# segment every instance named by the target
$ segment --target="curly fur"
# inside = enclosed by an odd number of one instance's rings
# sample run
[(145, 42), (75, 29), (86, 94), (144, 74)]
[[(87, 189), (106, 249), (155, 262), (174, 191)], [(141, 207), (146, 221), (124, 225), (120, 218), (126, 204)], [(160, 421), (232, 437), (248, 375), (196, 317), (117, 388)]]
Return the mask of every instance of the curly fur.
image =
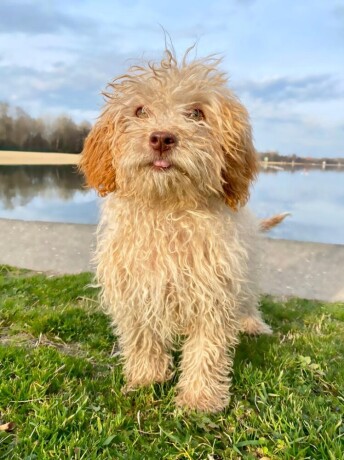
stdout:
[[(219, 411), (227, 405), (233, 352), (240, 329), (253, 334), (271, 331), (262, 320), (258, 309), (257, 266), (259, 224), (246, 208), (250, 185), (258, 172), (258, 160), (253, 146), (250, 126), (246, 110), (226, 85), (226, 76), (218, 70), (218, 60), (211, 58), (178, 64), (171, 52), (167, 51), (161, 63), (134, 67), (110, 84), (105, 107), (99, 119), (86, 140), (81, 163), (88, 185), (97, 189), (100, 195), (107, 196), (103, 205), (96, 255), (97, 277), (102, 288), (102, 301), (112, 319), (118, 335), (128, 386), (134, 387), (164, 381), (171, 376), (172, 362), (170, 352), (177, 336), (183, 336), (181, 370), (176, 401), (180, 406), (208, 411)], [(149, 137), (154, 131), (169, 131), (178, 139), (173, 148), (160, 154), (150, 148)], [(164, 171), (153, 166), (156, 157), (168, 159), (172, 166)], [(205, 118), (195, 121), (186, 115), (195, 108), (203, 110)], [(136, 117), (137, 107), (145, 107), (146, 118)]]

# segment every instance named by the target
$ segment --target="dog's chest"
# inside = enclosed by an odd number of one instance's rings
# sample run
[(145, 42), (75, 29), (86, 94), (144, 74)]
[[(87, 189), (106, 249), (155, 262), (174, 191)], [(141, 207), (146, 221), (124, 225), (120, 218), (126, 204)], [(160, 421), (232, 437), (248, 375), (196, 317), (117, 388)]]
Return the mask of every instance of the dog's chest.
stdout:
[(182, 276), (197, 276), (198, 271), (203, 272), (207, 269), (218, 269), (222, 263), (229, 263), (224, 260), (228, 251), (228, 247), (231, 243), (231, 235), (225, 234), (230, 225), (224, 217), (202, 211), (183, 211), (172, 213), (159, 213), (154, 210), (136, 210), (132, 212), (126, 209), (116, 215), (116, 224), (109, 236), (110, 251), (115, 258), (114, 263), (141, 277), (142, 281), (149, 278), (158, 279), (162, 277), (169, 281), (175, 278), (181, 279)]
[[(229, 217), (219, 213), (202, 211), (190, 211), (174, 213), (158, 213), (153, 210), (133, 209), (117, 206), (112, 219), (108, 221), (98, 242), (98, 276), (103, 287), (105, 301), (117, 309), (134, 308), (141, 317), (168, 317), (172, 321), (180, 324), (188, 322), (190, 318), (200, 314), (212, 305), (227, 303), (229, 284), (242, 277), (242, 264), (245, 254), (237, 239), (237, 233)], [(111, 216), (107, 210), (107, 220)]]

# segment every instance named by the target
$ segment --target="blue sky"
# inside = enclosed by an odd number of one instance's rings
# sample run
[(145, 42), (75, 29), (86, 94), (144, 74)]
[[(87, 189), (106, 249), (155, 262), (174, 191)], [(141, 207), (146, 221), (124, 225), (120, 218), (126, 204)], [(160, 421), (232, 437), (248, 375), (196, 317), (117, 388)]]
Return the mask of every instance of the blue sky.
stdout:
[(78, 121), (85, 119), (94, 121), (103, 102), (100, 92), (111, 79), (138, 58), (159, 58), (164, 48), (163, 26), (169, 33), (179, 56), (197, 40), (197, 55), (202, 56), (217, 52), (225, 57), (222, 66), (230, 75), (230, 85), (249, 109), (254, 131), (255, 143), (258, 150), (277, 150), (283, 154), (296, 153), (303, 156), (344, 156), (344, 0), (196, 0), (72, 0), (0, 0), (0, 100), (23, 107), (28, 113), (37, 116), (68, 114)]

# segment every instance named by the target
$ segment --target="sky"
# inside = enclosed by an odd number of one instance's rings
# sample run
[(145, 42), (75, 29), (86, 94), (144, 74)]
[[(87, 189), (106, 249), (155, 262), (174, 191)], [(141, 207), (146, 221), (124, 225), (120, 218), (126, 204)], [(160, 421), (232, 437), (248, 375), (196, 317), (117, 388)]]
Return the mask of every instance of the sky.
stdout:
[(21, 107), (31, 115), (47, 117), (67, 114), (77, 121), (87, 120), (93, 123), (98, 115), (103, 104), (101, 92), (114, 77), (141, 59), (160, 59), (165, 45), (164, 29), (169, 33), (178, 56), (182, 57), (187, 48), (197, 42), (197, 56), (202, 57), (215, 53), (223, 56), (222, 69), (229, 73), (229, 84), (247, 108), (251, 117), (256, 148), (260, 151), (276, 150), (283, 154), (320, 157), (344, 157), (344, 0), (126, 0), (0, 0), (0, 100)]

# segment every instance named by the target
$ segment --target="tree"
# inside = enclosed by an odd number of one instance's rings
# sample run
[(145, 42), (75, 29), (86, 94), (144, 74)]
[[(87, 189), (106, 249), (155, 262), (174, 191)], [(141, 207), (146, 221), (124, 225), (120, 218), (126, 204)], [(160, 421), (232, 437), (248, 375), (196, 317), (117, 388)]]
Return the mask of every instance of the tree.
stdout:
[(65, 153), (79, 153), (82, 151), (84, 140), (91, 128), (90, 122), (84, 121), (79, 124), (75, 123), (69, 116), (61, 116), (51, 121), (49, 118), (34, 118), (29, 115), (20, 107), (13, 109), (6, 102), (0, 102), (0, 149), (7, 150), (51, 151)]

